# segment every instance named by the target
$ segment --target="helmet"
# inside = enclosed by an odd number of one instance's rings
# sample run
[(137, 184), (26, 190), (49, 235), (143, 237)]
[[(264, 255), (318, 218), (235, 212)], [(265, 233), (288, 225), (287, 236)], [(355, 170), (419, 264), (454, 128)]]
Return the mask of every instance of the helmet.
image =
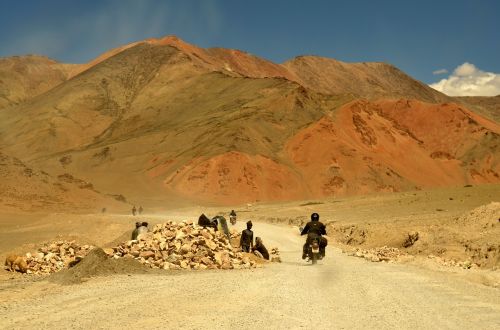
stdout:
[(319, 214), (317, 213), (312, 213), (311, 216), (311, 220), (314, 221), (319, 221)]

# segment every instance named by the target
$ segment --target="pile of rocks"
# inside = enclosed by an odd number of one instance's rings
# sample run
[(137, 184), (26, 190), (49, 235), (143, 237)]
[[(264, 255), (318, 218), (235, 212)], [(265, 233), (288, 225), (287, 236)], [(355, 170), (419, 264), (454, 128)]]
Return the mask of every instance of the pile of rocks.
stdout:
[(79, 245), (74, 241), (66, 241), (62, 240), (57, 242), (46, 243), (39, 248), (36, 253), (27, 253), (25, 257), (28, 266), (27, 273), (30, 274), (44, 274), (53, 273), (68, 267), (87, 255), (89, 251), (93, 249), (94, 247), (90, 245)]
[(392, 247), (382, 246), (384, 247), (378, 247), (366, 250), (361, 249), (357, 248), (353, 251), (348, 252), (348, 254), (354, 256), (362, 258), (372, 262), (391, 261), (395, 261), (402, 257), (407, 256), (407, 253), (400, 250), (398, 248)]
[(431, 254), (427, 256), (427, 258), (432, 260), (442, 266), (449, 267), (456, 267), (466, 269), (475, 269), (480, 268), (480, 265), (471, 261), (472, 260), (459, 261), (451, 259), (447, 259), (437, 256)]
[(233, 229), (230, 230), (230, 236), (231, 240), (236, 239), (238, 240), (238, 243), (241, 236), (241, 232), (240, 232), (233, 228)]
[[(128, 241), (112, 249), (104, 250), (111, 256), (115, 258), (128, 257), (134, 258), (144, 264), (153, 268), (172, 269), (243, 269), (259, 267), (249, 256), (239, 251), (231, 245), (227, 236), (220, 232), (208, 227), (204, 228), (189, 221), (177, 223), (171, 221), (155, 225), (151, 232), (140, 235), (137, 240)], [(230, 236), (236, 239), (236, 233), (232, 232)]]
[[(360, 257), (372, 262), (380, 262), (384, 261), (389, 262), (394, 262), (404, 260), (408, 260), (404, 258), (412, 258), (409, 254), (398, 249), (399, 248), (391, 247), (384, 246), (371, 249), (365, 250), (357, 248), (354, 250), (345, 252), (349, 255), (352, 256)], [(476, 269), (480, 267), (480, 265), (469, 260), (462, 261), (458, 261), (451, 259), (446, 259), (438, 256), (430, 255), (426, 257), (432, 260), (438, 264), (442, 266), (451, 267), (457, 267), (465, 269)]]

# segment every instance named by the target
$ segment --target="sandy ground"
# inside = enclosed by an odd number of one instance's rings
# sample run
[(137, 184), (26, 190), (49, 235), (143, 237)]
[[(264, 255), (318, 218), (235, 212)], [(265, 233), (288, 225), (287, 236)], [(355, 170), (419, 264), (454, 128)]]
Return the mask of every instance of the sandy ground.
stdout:
[[(441, 267), (417, 255), (413, 261), (404, 264), (368, 262), (342, 253), (332, 233), (326, 259), (314, 267), (300, 260), (302, 239), (292, 224), (308, 216), (312, 209), (319, 211), (323, 220), (335, 221), (333, 224), (366, 223), (397, 224), (399, 219), (421, 225), (437, 225), (481, 205), (494, 201), (499, 196), (497, 185), (410, 193), (367, 196), (338, 200), (308, 201), (283, 204), (255, 205), (239, 208), (238, 229), (242, 228), (247, 219), (253, 219), (255, 235), (263, 237), (266, 246), (281, 248), (282, 264), (267, 264), (262, 269), (230, 271), (170, 271), (148, 274), (129, 274), (92, 278), (80, 285), (64, 286), (26, 276), (2, 272), (0, 279), (0, 328), (10, 329), (25, 328), (83, 329), (92, 328), (122, 328), (134, 325), (149, 328), (209, 329), (214, 328), (298, 328), (359, 329), (363, 328), (416, 329), (442, 328), (497, 329), (500, 322), (500, 289), (494, 286), (499, 276), (499, 270), (470, 270)], [(126, 215), (79, 215), (54, 214), (14, 219), (16, 215), (4, 215), (0, 232), (0, 252), (2, 256), (11, 251), (26, 251), (40, 242), (59, 237), (73, 237), (81, 241), (105, 246), (127, 238), (137, 218)], [(187, 208), (143, 217), (153, 223), (169, 219), (178, 220), (196, 216), (203, 212), (214, 216), (220, 208)]]
[(125, 275), (99, 278), (80, 285), (63, 287), (40, 282), (7, 288), (0, 293), (2, 313), (1, 328), (73, 328), (77, 329), (100, 328), (122, 328), (126, 327), (199, 329), (214, 328), (311, 328), (346, 329), (385, 328), (400, 329), (459, 328), (496, 329), (500, 321), (500, 302), (498, 290), (406, 265), (388, 264), (372, 264), (359, 259), (348, 257), (333, 248), (328, 248), (328, 258), (315, 267), (305, 263), (299, 259), (301, 239), (295, 230), (281, 226), (258, 223), (255, 229), (267, 237), (267, 245), (281, 245), (283, 262), (252, 271), (177, 272), (173, 275), (166, 271), (164, 275)]

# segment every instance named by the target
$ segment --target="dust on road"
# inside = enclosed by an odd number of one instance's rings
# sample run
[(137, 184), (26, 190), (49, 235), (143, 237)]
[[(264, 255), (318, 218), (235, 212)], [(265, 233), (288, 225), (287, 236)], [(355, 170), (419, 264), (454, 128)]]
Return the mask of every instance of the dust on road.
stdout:
[(300, 261), (302, 239), (295, 228), (261, 223), (254, 226), (256, 235), (264, 237), (267, 246), (281, 246), (283, 263), (268, 265), (262, 269), (234, 271), (193, 271), (158, 274), (134, 274), (97, 278), (80, 285), (62, 287), (40, 282), (25, 285), (14, 290), (0, 291), (1, 328), (73, 328), (78, 329), (99, 328), (114, 329), (137, 326), (146, 328), (211, 329), (257, 328), (276, 329), (290, 328), (351, 329), (381, 328), (406, 329), (451, 328), (496, 329), (500, 323), (500, 297), (498, 289), (467, 282), (446, 274), (440, 274), (408, 265), (383, 263), (373, 264), (357, 258), (350, 258), (333, 248), (327, 248), (327, 258), (315, 267)]

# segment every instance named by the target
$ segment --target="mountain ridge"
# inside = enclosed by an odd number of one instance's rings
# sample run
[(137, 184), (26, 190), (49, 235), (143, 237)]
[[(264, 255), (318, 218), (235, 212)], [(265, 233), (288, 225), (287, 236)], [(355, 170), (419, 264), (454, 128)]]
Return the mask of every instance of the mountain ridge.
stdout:
[(500, 162), (498, 155), (499, 125), (468, 110), (462, 105), (413, 79), (394, 67), (383, 63), (353, 64), (322, 58), (300, 57), (280, 65), (240, 51), (216, 48), (204, 49), (190, 45), (177, 38), (170, 37), (129, 44), (102, 54), (86, 69), (61, 82), (54, 87), (19, 104), (0, 108), (0, 149), (56, 177), (65, 173), (93, 182), (101, 192), (119, 192), (133, 200), (167, 201), (178, 205), (183, 202), (229, 204), (359, 194), (380, 191), (397, 191), (437, 186), (499, 182)]
[[(88, 70), (109, 58), (138, 45), (145, 44), (160, 46), (171, 46), (186, 54), (194, 61), (198, 61), (197, 64), (213, 71), (218, 71), (230, 75), (236, 74), (252, 78), (284, 78), (321, 93), (332, 94), (340, 94), (351, 93), (360, 97), (372, 96), (357, 92), (355, 88), (339, 89), (325, 88), (326, 83), (320, 84), (308, 84), (312, 79), (310, 75), (318, 72), (319, 68), (314, 68), (313, 72), (306, 72), (301, 76), (300, 71), (294, 63), (305, 60), (334, 64), (341, 67), (351, 67), (346, 71), (352, 71), (352, 67), (362, 72), (361, 67), (372, 68), (376, 67), (394, 71), (404, 75), (404, 79), (412, 79), (394, 66), (381, 62), (349, 63), (319, 56), (303, 55), (295, 57), (281, 64), (260, 58), (252, 54), (236, 49), (228, 49), (216, 47), (204, 49), (187, 43), (176, 36), (167, 36), (159, 39), (152, 38), (130, 43), (110, 50), (103, 53), (94, 59), (84, 64), (67, 64), (56, 62), (60, 65), (72, 66), (68, 73), (68, 80)], [(430, 101), (440, 101), (448, 99), (444, 95), (423, 84), (417, 83), (428, 94), (421, 100)], [(373, 97), (382, 96), (388, 96), (384, 93), (380, 95), (375, 93)], [(359, 80), (352, 85), (359, 85)], [(351, 76), (341, 78), (347, 80)], [(374, 83), (380, 84), (375, 78)], [(403, 94), (392, 95), (398, 97)]]

